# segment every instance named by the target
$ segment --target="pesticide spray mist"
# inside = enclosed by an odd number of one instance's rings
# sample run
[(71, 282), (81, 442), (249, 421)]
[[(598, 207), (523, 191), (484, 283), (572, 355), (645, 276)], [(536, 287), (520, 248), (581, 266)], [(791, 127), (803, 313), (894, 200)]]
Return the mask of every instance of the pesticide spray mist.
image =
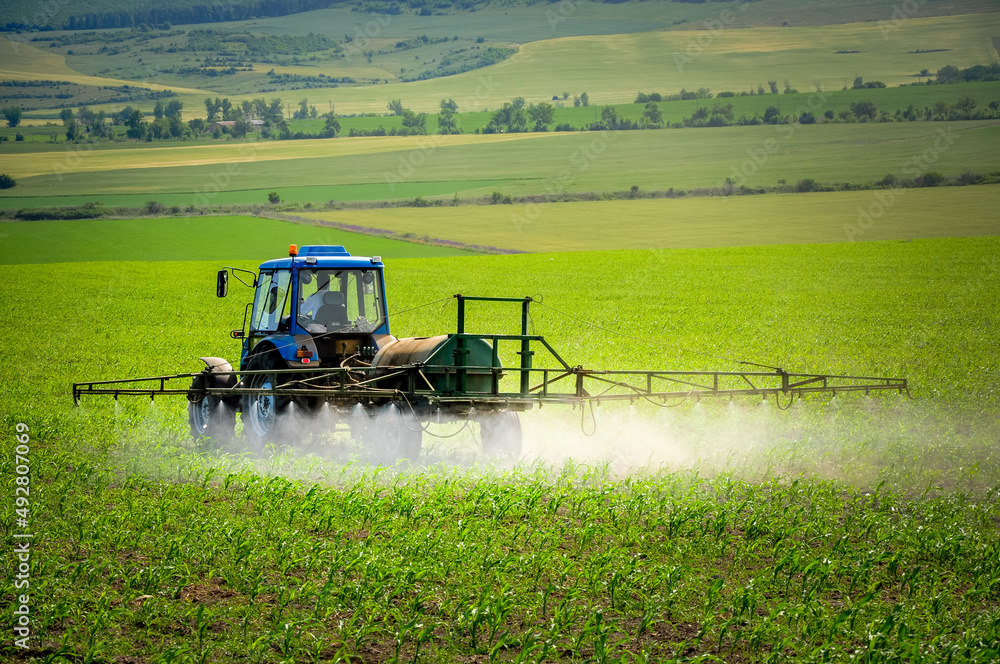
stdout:
[[(605, 466), (615, 474), (694, 471), (703, 476), (725, 473), (750, 481), (809, 476), (872, 487), (883, 479), (918, 489), (934, 486), (971, 489), (998, 473), (997, 445), (1000, 428), (994, 417), (955, 410), (944, 405), (898, 397), (872, 398), (849, 396), (797, 401), (784, 411), (771, 400), (703, 401), (666, 409), (643, 402), (569, 408), (548, 406), (519, 414), (524, 438), (519, 466), (538, 464), (557, 467), (570, 462)], [(283, 425), (282, 439), (254, 453), (249, 450), (238, 423), (235, 438), (221, 445), (191, 439), (186, 430), (186, 414), (179, 408), (149, 404), (139, 418), (114, 408), (122, 451), (134, 458), (168, 453), (197, 454), (226, 463), (236, 458), (268, 474), (286, 474), (294, 467), (324, 467), (323, 475), (336, 476), (344, 466), (373, 467), (378, 463), (373, 453), (374, 418), (361, 406), (343, 410), (325, 406), (313, 415), (293, 409)], [(497, 464), (482, 450), (479, 426), (473, 422), (443, 422), (432, 414), (429, 420), (404, 419), (408, 426), (422, 429), (422, 450), (415, 461), (401, 462), (397, 471), (418, 472), (423, 468), (510, 468), (511, 462)]]

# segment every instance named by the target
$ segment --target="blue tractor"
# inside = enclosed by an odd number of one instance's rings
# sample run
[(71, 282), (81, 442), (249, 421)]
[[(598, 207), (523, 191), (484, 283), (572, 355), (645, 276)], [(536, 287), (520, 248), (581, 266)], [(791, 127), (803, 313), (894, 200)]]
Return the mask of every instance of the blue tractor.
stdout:
[[(194, 378), (189, 398), (189, 421), (193, 435), (225, 440), (234, 434), (236, 413), (240, 412), (249, 448), (259, 451), (267, 441), (287, 441), (296, 437), (292, 413), (308, 418), (328, 403), (350, 427), (355, 438), (371, 442), (380, 461), (392, 462), (402, 458), (416, 459), (420, 452), (424, 418), (430, 417), (430, 403), (414, 394), (406, 398), (410, 380), (400, 366), (420, 366), (430, 386), (447, 388), (447, 370), (453, 367), (457, 342), (446, 336), (397, 340), (390, 332), (381, 257), (352, 257), (343, 246), (290, 246), (289, 257), (263, 262), (257, 274), (230, 267), (218, 272), (217, 296), (227, 296), (230, 275), (255, 290), (253, 302), (246, 306), (243, 326), (230, 335), (242, 341), (238, 373), (224, 358), (202, 357), (208, 369)], [(471, 401), (433, 406), (435, 420), (468, 418), (471, 412), (481, 424), (484, 449), (494, 454), (514, 456), (520, 453), (521, 433), (517, 412), (522, 406), (506, 403), (480, 404), (478, 412)], [(463, 359), (499, 368), (499, 360), (485, 340), (472, 339), (462, 342)], [(492, 377), (492, 372), (466, 370), (463, 392)], [(438, 364), (428, 368), (428, 360)]]

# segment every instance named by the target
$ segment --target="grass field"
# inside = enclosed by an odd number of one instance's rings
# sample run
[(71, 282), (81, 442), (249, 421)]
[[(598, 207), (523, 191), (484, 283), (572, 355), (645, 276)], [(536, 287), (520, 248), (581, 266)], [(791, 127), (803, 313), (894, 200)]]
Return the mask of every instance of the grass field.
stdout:
[[(306, 217), (371, 228), (426, 235), (531, 252), (716, 247), (768, 244), (842, 242), (855, 239), (876, 240), (1000, 235), (1000, 185), (967, 188), (887, 190), (733, 197), (560, 203), (474, 207), (406, 208), (302, 213)], [(876, 217), (860, 217), (860, 211), (871, 209)]]
[[(715, 90), (747, 90), (770, 80), (787, 81), (798, 90), (810, 90), (816, 80), (826, 89), (839, 89), (859, 75), (891, 85), (913, 82), (915, 74), (926, 68), (933, 71), (949, 63), (962, 67), (999, 60), (991, 41), (1000, 28), (1000, 14), (992, 14), (908, 19), (884, 38), (878, 23), (792, 28), (759, 28), (713, 32), (663, 31), (621, 35), (569, 37), (524, 44), (516, 55), (492, 67), (440, 79), (378, 86), (376, 96), (371, 88), (339, 88), (335, 90), (309, 90), (309, 98), (324, 108), (331, 99), (343, 113), (382, 112), (390, 99), (398, 98), (415, 111), (436, 112), (441, 98), (453, 98), (465, 110), (494, 109), (515, 96), (523, 96), (530, 102), (549, 100), (554, 95), (588, 93), (593, 104), (632, 102), (637, 91), (655, 89), (666, 94), (706, 87)], [(942, 52), (912, 54), (908, 51), (946, 49)], [(837, 50), (860, 50), (857, 54), (836, 55)], [(294, 104), (301, 96), (281, 95)], [(751, 12), (755, 3), (747, 3), (744, 12)], [(675, 54), (682, 59), (678, 68)]]
[[(57, 80), (91, 86), (116, 86), (136, 84), (134, 80), (113, 79), (81, 74), (67, 66), (64, 57), (47, 52), (28, 43), (10, 39), (6, 36), (0, 36), (0, 79), (17, 81), (24, 80)], [(152, 90), (171, 90), (192, 95), (203, 95), (202, 90), (181, 86), (166, 86), (155, 82), (143, 81), (140, 86)]]
[[(771, 11), (763, 11), (761, 23), (772, 27), (735, 28), (766, 3), (744, 3), (726, 29), (699, 30), (672, 30), (575, 36), (550, 27), (543, 8), (538, 9), (537, 24), (547, 39), (525, 43), (511, 59), (490, 67), (447, 77), (402, 84), (389, 77), (389, 84), (275, 92), (293, 108), (304, 95), (320, 109), (333, 102), (341, 113), (384, 112), (387, 101), (397, 97), (415, 111), (436, 112), (441, 98), (454, 98), (464, 111), (494, 109), (515, 96), (523, 96), (531, 102), (549, 100), (554, 95), (587, 93), (595, 104), (630, 102), (638, 89), (674, 93), (681, 89), (746, 90), (771, 80), (802, 90), (812, 90), (815, 82), (828, 90), (849, 86), (857, 75), (895, 85), (915, 81), (914, 75), (924, 69), (935, 71), (946, 63), (961, 66), (997, 61), (998, 55), (990, 40), (997, 33), (999, 13), (936, 17), (918, 15), (887, 27), (875, 20), (863, 23), (812, 26), (797, 24), (782, 28)], [(19, 79), (57, 78), (79, 83), (108, 85), (111, 79), (82, 75), (66, 66), (63, 55), (4, 40), (1, 45), (5, 66), (2, 76)], [(357, 57), (346, 68), (338, 63), (317, 63), (310, 72), (308, 65), (295, 65), (296, 73), (344, 75), (355, 65), (359, 81), (377, 74), (365, 58)], [(169, 81), (180, 94), (190, 118), (201, 114), (201, 103), (207, 93), (190, 77)], [(236, 100), (261, 94), (233, 81), (229, 89), (213, 89), (213, 94), (227, 93)], [(75, 55), (74, 64), (93, 74), (110, 71), (102, 60), (86, 65)], [(707, 5), (690, 11), (711, 13), (708, 19), (718, 21), (723, 9)], [(523, 28), (524, 11), (511, 21), (494, 18), (493, 23)], [(394, 37), (382, 36), (380, 24), (374, 40), (393, 50)], [(151, 78), (140, 70), (127, 70), (140, 81)], [(893, 8), (886, 6), (883, 20), (891, 20)], [(453, 26), (453, 17), (441, 17), (442, 25)], [(852, 15), (847, 10), (830, 13), (840, 17)], [(588, 7), (580, 12), (609, 12)], [(401, 35), (416, 28), (400, 26)], [(639, 24), (627, 23), (621, 27), (636, 29)], [(653, 12), (657, 3), (644, 3)], [(274, 20), (303, 21), (303, 17)], [(839, 55), (836, 51), (860, 51)]]
[[(953, 176), (969, 169), (985, 173), (997, 170), (996, 147), (1000, 141), (1000, 125), (995, 120), (947, 123), (836, 124), (824, 125), (735, 127), (602, 133), (468, 135), (439, 137), (344, 139), (158, 148), (123, 147), (113, 150), (51, 150), (0, 154), (0, 171), (16, 177), (19, 184), (2, 195), (17, 198), (62, 196), (137, 194), (152, 199), (167, 193), (188, 193), (210, 205), (216, 191), (248, 191), (245, 203), (262, 203), (259, 190), (278, 191), (300, 187), (389, 184), (392, 192), (402, 183), (427, 183), (461, 195), (490, 194), (496, 189), (508, 194), (628, 190), (633, 184), (645, 189), (717, 187), (729, 176), (740, 184), (773, 186), (782, 178), (793, 184), (806, 177), (822, 182), (874, 182), (891, 173), (901, 177), (916, 164)], [(502, 184), (481, 187), (483, 180)]]
[[(854, 244), (403, 260), (388, 262), (391, 308), (404, 309), (458, 292), (492, 295), (540, 294), (532, 325), (575, 363), (609, 367), (721, 365), (724, 360), (683, 353), (677, 347), (803, 369), (850, 370), (910, 377), (915, 397), (810, 399), (785, 412), (757, 404), (699, 405), (648, 415), (640, 408), (627, 429), (604, 407), (596, 415), (618, 453), (649, 451), (654, 467), (625, 474), (620, 466), (543, 461), (508, 470), (483, 467), (474, 447), (430, 441), (424, 467), (375, 470), (347, 442), (326, 441), (333, 462), (313, 451), (276, 450), (257, 459), (198, 446), (182, 434), (183, 400), (69, 404), (70, 381), (195, 369), (200, 355), (233, 355), (236, 346), (224, 331), (238, 325), (249, 291), (214, 298), (214, 272), (229, 256), (206, 262), (112, 262), (0, 266), (0, 305), (6, 320), (19, 320), (33, 353), (6, 346), (0, 370), (5, 425), (25, 448), (1, 460), (5, 488), (13, 496), (17, 464), (30, 465), (31, 599), (33, 660), (309, 661), (334, 660), (454, 662), (463, 659), (510, 661), (816, 661), (887, 660), (989, 662), (997, 656), (998, 527), (996, 438), (998, 318), (995, 302), (997, 238)], [(552, 414), (525, 414), (530, 454), (542, 457), (580, 421), (578, 413)], [(426, 307), (394, 318), (397, 335), (452, 330), (453, 307)], [(504, 319), (484, 310), (473, 323), (493, 327)], [(603, 329), (590, 328), (558, 311), (599, 321)], [(24, 531), (10, 519), (0, 523), (5, 537)], [(3, 617), (12, 622), (17, 603), (8, 602)], [(46, 293), (43, 308), (25, 292)]]
[(386, 258), (417, 258), (464, 255), (469, 252), (442, 247), (415, 244), (332, 229), (251, 217), (188, 217), (156, 219), (17, 222), (0, 225), (0, 264), (17, 264), (106, 261), (119, 257), (141, 256), (144, 261), (208, 260), (221, 256), (236, 260), (264, 260), (279, 255), (290, 244), (344, 244), (356, 255), (380, 255)]

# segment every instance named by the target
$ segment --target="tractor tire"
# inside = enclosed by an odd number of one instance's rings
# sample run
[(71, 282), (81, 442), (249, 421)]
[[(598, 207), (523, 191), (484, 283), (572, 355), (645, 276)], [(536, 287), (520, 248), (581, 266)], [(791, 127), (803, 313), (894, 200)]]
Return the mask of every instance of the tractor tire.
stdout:
[(210, 439), (216, 446), (221, 445), (229, 441), (233, 438), (235, 430), (235, 409), (216, 396), (207, 395), (197, 401), (188, 401), (189, 424), (192, 435), (196, 440), (203, 437)]
[[(248, 448), (255, 453), (260, 453), (268, 443), (279, 443), (290, 442), (290, 424), (288, 414), (291, 398), (271, 395), (244, 395), (241, 399), (241, 418)], [(245, 369), (249, 371), (260, 371), (275, 370), (287, 368), (284, 361), (274, 352), (264, 352), (250, 358)], [(260, 389), (271, 389), (277, 386), (279, 379), (283, 382), (288, 380), (288, 375), (266, 374), (255, 374), (246, 377), (244, 384), (247, 388)]]
[(522, 448), (522, 430), (518, 415), (513, 411), (498, 411), (485, 414), (479, 418), (482, 446), (485, 453), (493, 458), (515, 460), (520, 457)]
[[(209, 370), (195, 376), (188, 397), (188, 410), (189, 428), (194, 439), (209, 438), (218, 446), (232, 440), (235, 430), (235, 407), (218, 396), (203, 394), (205, 387), (226, 388), (235, 384), (235, 378), (231, 376), (215, 376)], [(228, 362), (219, 368), (226, 370), (230, 369)], [(219, 358), (208, 358), (214, 360)]]
[(383, 465), (393, 465), (404, 458), (414, 462), (419, 457), (422, 441), (422, 427), (420, 423), (408, 408), (401, 409), (391, 402), (382, 407), (368, 434), (372, 438), (377, 461)]

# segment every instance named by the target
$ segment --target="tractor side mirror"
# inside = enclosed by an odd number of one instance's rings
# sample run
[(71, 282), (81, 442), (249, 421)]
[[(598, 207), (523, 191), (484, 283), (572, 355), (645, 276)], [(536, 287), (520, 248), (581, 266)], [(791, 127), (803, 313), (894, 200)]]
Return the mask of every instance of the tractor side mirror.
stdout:
[(217, 297), (226, 297), (228, 293), (229, 274), (227, 270), (223, 269), (218, 272), (217, 279)]

